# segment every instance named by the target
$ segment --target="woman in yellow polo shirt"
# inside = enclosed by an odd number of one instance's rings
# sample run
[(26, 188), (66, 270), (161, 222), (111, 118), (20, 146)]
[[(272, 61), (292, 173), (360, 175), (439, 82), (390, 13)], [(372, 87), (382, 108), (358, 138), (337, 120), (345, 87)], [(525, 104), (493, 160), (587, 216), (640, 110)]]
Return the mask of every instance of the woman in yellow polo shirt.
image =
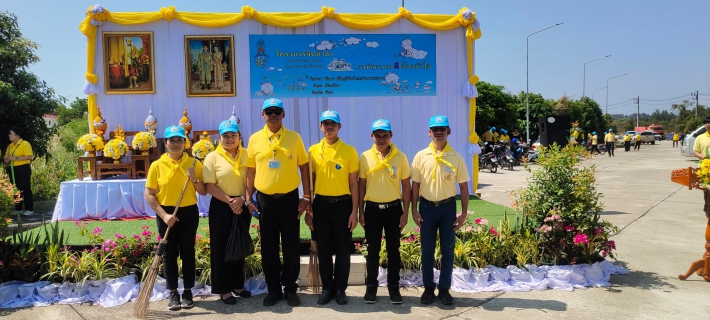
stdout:
[(246, 158), (246, 150), (240, 146), (241, 137), (238, 124), (231, 120), (225, 120), (219, 125), (220, 143), (215, 152), (208, 154), (204, 161), (202, 172), (207, 192), (212, 195), (209, 211), (210, 244), (212, 293), (220, 295), (220, 300), (226, 304), (237, 304), (236, 296), (251, 298), (251, 293), (244, 289), (244, 259), (235, 261), (225, 261), (225, 252), (228, 239), (232, 230), (233, 219), (242, 219), (245, 227), (242, 231), (249, 232), (248, 227), (251, 221), (251, 216), (246, 206), (245, 196), (247, 169), (245, 165)]
[[(206, 195), (206, 188), (202, 181), (202, 166), (200, 162), (190, 157), (184, 152), (186, 137), (184, 128), (174, 125), (165, 129), (164, 135), (167, 153), (162, 155), (160, 159), (151, 164), (146, 181), (146, 188), (144, 194), (146, 201), (155, 212), (160, 236), (164, 237), (167, 227), (171, 227), (164, 255), (164, 273), (170, 293), (169, 310), (177, 310), (181, 308), (192, 308), (194, 304), (191, 289), (195, 281), (195, 239), (199, 221), (199, 213), (196, 192), (202, 195)], [(178, 285), (178, 272), (177, 259), (179, 255), (182, 260), (182, 271), (184, 283), (184, 290), (182, 300), (177, 291)], [(176, 214), (172, 215), (187, 178), (189, 182)]]
[[(33, 194), (31, 188), (31, 168), (30, 163), (33, 158), (33, 152), (30, 143), (21, 137), (21, 131), (16, 128), (9, 131), (9, 139), (11, 143), (7, 148), (5, 154), (4, 161), (8, 166), (7, 172), (10, 177), (12, 182), (21, 193), (22, 201), (16, 204), (14, 214), (21, 214), (29, 216), (33, 214)], [(23, 204), (26, 211), (22, 212)]]

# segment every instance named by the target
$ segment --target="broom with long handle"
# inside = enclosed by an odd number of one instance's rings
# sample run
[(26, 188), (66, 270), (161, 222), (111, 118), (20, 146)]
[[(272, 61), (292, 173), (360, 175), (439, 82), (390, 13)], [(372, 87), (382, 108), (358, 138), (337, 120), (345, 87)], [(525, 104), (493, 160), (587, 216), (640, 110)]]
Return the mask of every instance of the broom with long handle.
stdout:
[[(319, 293), (321, 288), (321, 281), (319, 273), (319, 264), (317, 252), (317, 245), (315, 241), (311, 235), (310, 245), (311, 244), (310, 250), (308, 270), (308, 276), (307, 287), (310, 287), (315, 293)], [(311, 194), (311, 201), (315, 200), (314, 199), (314, 194), (312, 168), (312, 160), (309, 156), (309, 178)]]
[[(169, 225), (163, 237), (161, 240), (157, 250), (140, 291), (134, 307), (134, 315), (138, 318), (142, 319), (146, 316), (148, 307), (160, 264), (162, 263), (162, 257), (166, 247), (169, 233), (171, 229)], [(174, 209), (173, 216), (176, 215), (188, 185), (190, 181), (189, 177), (187, 177)], [(197, 160), (194, 158), (192, 166), (193, 169)]]

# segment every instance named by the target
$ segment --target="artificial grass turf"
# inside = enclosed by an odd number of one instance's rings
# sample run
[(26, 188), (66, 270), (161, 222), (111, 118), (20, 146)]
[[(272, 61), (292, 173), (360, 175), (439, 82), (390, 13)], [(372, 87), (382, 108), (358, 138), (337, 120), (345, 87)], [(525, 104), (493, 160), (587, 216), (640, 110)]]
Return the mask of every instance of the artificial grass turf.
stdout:
[[(154, 219), (145, 219), (143, 220), (115, 221), (88, 221), (87, 227), (91, 232), (96, 228), (102, 228), (101, 235), (106, 239), (112, 239), (117, 234), (129, 236), (143, 233), (142, 226), (149, 226), (151, 231), (157, 235), (157, 227)], [(515, 212), (513, 209), (486, 201), (471, 195), (469, 202), (468, 210), (475, 212), (467, 217), (467, 222), (473, 225), (475, 219), (480, 218), (484, 218), (488, 220), (490, 225), (498, 229), (499, 223), (507, 212), (512, 225), (515, 223)], [(88, 245), (87, 239), (79, 235), (79, 229), (73, 221), (61, 221), (59, 225), (60, 230), (64, 230), (65, 234), (69, 236), (67, 243), (76, 246)], [(300, 237), (303, 241), (310, 239), (311, 232), (305, 222), (303, 216), (301, 220)], [(205, 237), (208, 226), (208, 218), (200, 218), (197, 234)], [(353, 239), (360, 239), (364, 238), (364, 229), (358, 224), (353, 233)], [(404, 231), (417, 227), (413, 220), (410, 212), (409, 221)], [(33, 234), (39, 231), (42, 238), (44, 234), (44, 226), (26, 231)], [(460, 212), (461, 208), (459, 199), (457, 196), (457, 211)], [(251, 225), (258, 225), (258, 220), (252, 218)], [(255, 235), (257, 231), (256, 229), (251, 229), (252, 234)]]

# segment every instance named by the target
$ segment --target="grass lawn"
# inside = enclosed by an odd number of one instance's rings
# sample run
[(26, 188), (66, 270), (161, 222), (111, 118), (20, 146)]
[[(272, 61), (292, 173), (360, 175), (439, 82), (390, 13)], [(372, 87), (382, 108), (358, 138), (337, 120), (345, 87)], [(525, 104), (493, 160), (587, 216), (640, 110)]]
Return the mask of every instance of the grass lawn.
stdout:
[[(142, 233), (141, 226), (149, 226), (152, 231), (157, 233), (157, 227), (154, 219), (147, 219), (145, 220), (117, 221), (89, 221), (88, 227), (90, 231), (97, 227), (102, 228), (102, 235), (106, 238), (113, 238), (116, 233), (129, 236)], [(468, 216), (468, 221), (471, 225), (475, 219), (481, 217), (489, 220), (489, 225), (494, 226), (498, 229), (499, 221), (502, 220), (506, 211), (509, 215), (509, 219), (514, 223), (515, 213), (513, 209), (500, 205), (488, 202), (479, 198), (472, 196), (469, 202), (469, 211), (474, 211), (474, 214)], [(68, 243), (72, 245), (88, 245), (85, 238), (81, 237), (78, 232), (79, 228), (76, 227), (73, 221), (61, 221), (58, 226), (69, 236)], [(305, 223), (305, 219), (301, 218), (300, 239), (310, 239), (310, 231)], [(206, 232), (202, 229), (208, 227), (208, 218), (201, 218), (198, 230), (198, 235), (205, 236)], [(364, 230), (359, 224), (353, 233), (353, 239), (364, 238)], [(408, 223), (405, 229), (413, 229), (417, 226), (413, 221), (410, 214)], [(41, 227), (26, 231), (31, 233), (40, 232), (44, 235), (44, 227)], [(460, 203), (457, 196), (457, 211), (461, 210)], [(252, 224), (258, 224), (258, 220), (252, 218)], [(252, 228), (252, 233), (256, 235), (256, 230)]]

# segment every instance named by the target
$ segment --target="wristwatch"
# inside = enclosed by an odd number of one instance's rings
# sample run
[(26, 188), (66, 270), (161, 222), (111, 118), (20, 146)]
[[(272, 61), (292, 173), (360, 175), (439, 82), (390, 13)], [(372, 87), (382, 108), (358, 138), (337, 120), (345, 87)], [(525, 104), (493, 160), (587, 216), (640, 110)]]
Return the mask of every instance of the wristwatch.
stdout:
[(247, 206), (252, 203), (250, 202), (252, 201), (247, 201), (247, 200), (244, 195), (240, 196), (240, 198), (244, 201), (244, 205)]
[(192, 183), (199, 183), (200, 182), (199, 178), (197, 179)]

